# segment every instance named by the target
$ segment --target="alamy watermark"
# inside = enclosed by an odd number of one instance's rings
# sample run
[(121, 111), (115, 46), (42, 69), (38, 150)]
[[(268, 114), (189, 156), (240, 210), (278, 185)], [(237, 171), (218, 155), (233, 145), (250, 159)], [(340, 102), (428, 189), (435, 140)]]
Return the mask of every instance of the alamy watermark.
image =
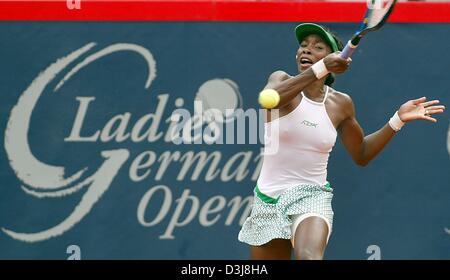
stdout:
[[(266, 110), (250, 108), (244, 111), (243, 109), (225, 109), (224, 111), (214, 108), (209, 108), (204, 112), (202, 101), (195, 100), (194, 105), (195, 111), (193, 115), (187, 109), (181, 108), (174, 110), (170, 118), (171, 124), (171, 128), (169, 128), (172, 143), (177, 145), (186, 144), (265, 144), (264, 154), (272, 154), (277, 152), (279, 145), (279, 127), (277, 123), (265, 124)], [(279, 110), (270, 110), (270, 116), (272, 120), (277, 119), (279, 115)], [(234, 119), (227, 119), (226, 116), (235, 116)]]

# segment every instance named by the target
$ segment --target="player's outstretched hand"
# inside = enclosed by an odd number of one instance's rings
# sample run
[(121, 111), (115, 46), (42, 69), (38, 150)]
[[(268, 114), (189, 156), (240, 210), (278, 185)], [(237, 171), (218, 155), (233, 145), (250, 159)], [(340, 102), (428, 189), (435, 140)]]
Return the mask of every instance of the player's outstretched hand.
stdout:
[(437, 120), (431, 116), (435, 114), (443, 113), (445, 109), (445, 106), (439, 105), (439, 100), (426, 101), (426, 97), (421, 97), (421, 98), (409, 101), (403, 104), (398, 111), (398, 115), (403, 122), (408, 122), (414, 120), (427, 120), (433, 122), (437, 122)]

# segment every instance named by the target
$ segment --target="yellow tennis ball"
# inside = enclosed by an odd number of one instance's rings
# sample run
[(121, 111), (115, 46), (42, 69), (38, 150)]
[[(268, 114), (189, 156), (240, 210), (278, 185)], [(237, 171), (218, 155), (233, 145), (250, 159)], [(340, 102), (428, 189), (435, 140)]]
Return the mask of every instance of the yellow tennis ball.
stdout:
[(280, 97), (277, 91), (273, 89), (265, 89), (260, 92), (258, 101), (262, 107), (267, 109), (271, 109), (277, 106), (280, 100)]

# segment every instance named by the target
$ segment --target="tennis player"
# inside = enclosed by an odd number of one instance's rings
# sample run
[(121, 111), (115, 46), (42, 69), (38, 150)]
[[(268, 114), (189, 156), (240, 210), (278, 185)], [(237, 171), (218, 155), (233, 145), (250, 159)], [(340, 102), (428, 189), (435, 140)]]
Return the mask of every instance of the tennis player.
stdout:
[(265, 88), (275, 90), (279, 95), (280, 101), (274, 109), (278, 109), (278, 117), (274, 118), (273, 109), (267, 110), (265, 128), (275, 126), (279, 130), (278, 151), (274, 154), (265, 154), (260, 175), (257, 181), (252, 212), (243, 225), (238, 238), (242, 242), (251, 245), (251, 259), (291, 259), (292, 249), (297, 260), (322, 259), (332, 230), (333, 218), (332, 202), (333, 190), (327, 179), (327, 165), (329, 156), (338, 135), (356, 164), (365, 166), (378, 155), (398, 131), (407, 123), (414, 120), (424, 120), (436, 122), (432, 115), (442, 113), (445, 109), (438, 100), (428, 101), (424, 97), (408, 101), (399, 107), (392, 117), (386, 116), (387, 123), (377, 131), (366, 137), (355, 116), (355, 109), (351, 97), (332, 88), (335, 73), (344, 73), (352, 60), (341, 58), (338, 53), (342, 48), (342, 43), (336, 36), (320, 25), (305, 22), (296, 27), (296, 36), (300, 45), (297, 52), (296, 59), (300, 75), (292, 76), (282, 71), (272, 73)]

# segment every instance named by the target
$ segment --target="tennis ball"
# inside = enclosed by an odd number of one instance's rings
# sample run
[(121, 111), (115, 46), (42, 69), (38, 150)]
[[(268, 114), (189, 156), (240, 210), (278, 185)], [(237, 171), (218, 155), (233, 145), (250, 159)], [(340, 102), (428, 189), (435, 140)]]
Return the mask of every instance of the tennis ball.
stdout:
[(270, 109), (271, 109), (277, 106), (280, 100), (280, 97), (277, 91), (272, 89), (265, 89), (260, 92), (258, 100), (260, 104), (263, 108)]

